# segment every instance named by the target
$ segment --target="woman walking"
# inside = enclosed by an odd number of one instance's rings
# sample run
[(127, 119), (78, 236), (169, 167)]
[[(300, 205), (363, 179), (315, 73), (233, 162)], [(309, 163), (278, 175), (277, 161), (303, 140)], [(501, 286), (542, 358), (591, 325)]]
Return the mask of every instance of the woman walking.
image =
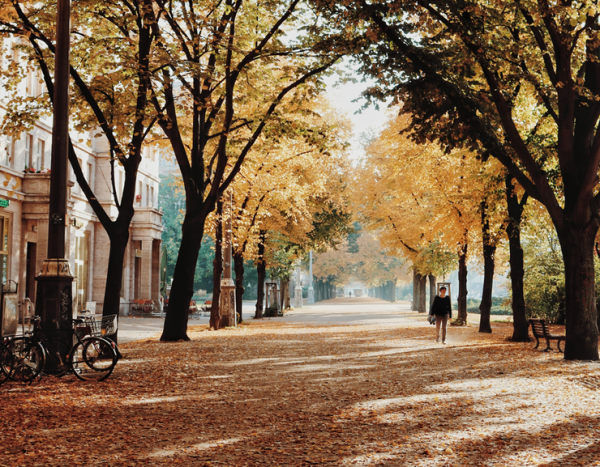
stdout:
[(436, 295), (432, 303), (429, 315), (431, 316), (435, 315), (436, 319), (436, 342), (439, 342), (440, 336), (440, 326), (442, 329), (442, 344), (445, 344), (447, 324), (448, 320), (452, 318), (452, 310), (450, 297), (446, 295), (447, 288), (443, 286), (439, 289), (439, 295)]

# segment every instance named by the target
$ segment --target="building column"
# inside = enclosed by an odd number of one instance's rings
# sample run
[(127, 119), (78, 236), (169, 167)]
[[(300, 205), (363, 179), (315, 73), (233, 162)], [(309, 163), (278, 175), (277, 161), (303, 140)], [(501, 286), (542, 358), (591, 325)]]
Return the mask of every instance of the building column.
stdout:
[(152, 298), (153, 259), (153, 240), (141, 240), (142, 251), (142, 255), (140, 271), (140, 298), (145, 300)]
[(161, 248), (161, 240), (154, 240), (152, 243), (152, 257), (151, 280), (151, 293), (150, 297), (154, 303), (155, 311), (163, 311), (160, 308), (160, 268), (161, 254), (160, 256)]

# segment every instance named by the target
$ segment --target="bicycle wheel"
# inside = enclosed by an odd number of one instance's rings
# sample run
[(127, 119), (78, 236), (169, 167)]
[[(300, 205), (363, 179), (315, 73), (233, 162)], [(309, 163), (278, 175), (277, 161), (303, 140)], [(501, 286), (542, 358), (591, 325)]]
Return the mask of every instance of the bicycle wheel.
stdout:
[(10, 377), (13, 371), (14, 361), (12, 353), (8, 347), (4, 343), (0, 342), (0, 385), (7, 381)]
[(71, 363), (76, 376), (80, 379), (86, 381), (101, 381), (109, 377), (117, 362), (116, 353), (109, 341), (102, 338), (88, 337), (77, 344), (73, 349), (71, 355)]
[(44, 342), (44, 345), (46, 356), (43, 372), (48, 375), (59, 377), (63, 376), (67, 372), (68, 366), (67, 362), (69, 350), (69, 346), (65, 343), (57, 339), (50, 339)]
[(10, 376), (11, 380), (23, 382), (27, 382), (31, 381), (40, 374), (44, 366), (45, 358), (45, 352), (43, 346), (39, 343), (22, 337), (13, 339), (7, 343), (13, 357), (13, 370)]

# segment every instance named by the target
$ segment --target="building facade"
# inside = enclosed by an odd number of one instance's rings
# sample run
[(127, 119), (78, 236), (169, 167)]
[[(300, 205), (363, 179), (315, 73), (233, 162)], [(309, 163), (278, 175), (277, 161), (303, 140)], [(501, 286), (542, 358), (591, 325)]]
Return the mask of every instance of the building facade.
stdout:
[[(17, 282), (20, 307), (28, 297), (35, 304), (36, 283), (35, 279), (47, 254), (47, 241), (49, 217), (49, 199), (51, 155), (51, 118), (39, 119), (31, 131), (21, 134), (18, 139), (0, 135), (0, 277), (3, 284), (10, 280)], [(136, 192), (135, 215), (131, 224), (129, 245), (126, 254), (121, 292), (121, 314), (127, 314), (133, 299), (153, 299), (155, 307), (160, 307), (160, 277), (162, 213), (158, 208), (159, 166), (159, 154), (150, 147), (146, 147), (138, 174)], [(100, 314), (102, 308), (108, 263), (109, 240), (105, 231), (79, 187), (71, 170), (69, 185), (66, 248), (72, 271), (76, 278), (77, 311), (87, 309)], [(117, 212), (111, 180), (109, 146), (105, 137), (87, 134), (74, 139), (78, 159), (85, 175), (97, 198), (111, 217), (116, 218)], [(34, 95), (45, 91), (34, 72), (30, 72), (28, 78), (20, 85), (25, 95)], [(116, 164), (115, 184), (119, 200), (124, 184), (124, 171)]]

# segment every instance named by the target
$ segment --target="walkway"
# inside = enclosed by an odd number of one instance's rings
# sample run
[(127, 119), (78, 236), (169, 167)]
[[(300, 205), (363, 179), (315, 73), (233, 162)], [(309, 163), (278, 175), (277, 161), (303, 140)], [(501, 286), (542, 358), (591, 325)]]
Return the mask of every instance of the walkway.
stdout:
[[(408, 326), (422, 326), (425, 318), (422, 314), (410, 311), (410, 302), (400, 301), (393, 303), (368, 297), (347, 297), (323, 301), (286, 312), (284, 317), (274, 318), (273, 321), (288, 323), (356, 325)], [(121, 343), (147, 339), (159, 335), (163, 330), (163, 318), (120, 318), (119, 325), (119, 339)], [(254, 315), (255, 305), (251, 302), (244, 302), (243, 311), (245, 319), (251, 320)], [(203, 317), (199, 319), (189, 321), (188, 326), (209, 324), (209, 317)], [(479, 324), (479, 315), (469, 314), (469, 322), (473, 324)], [(493, 316), (492, 319), (498, 321), (506, 321), (508, 316)], [(269, 321), (269, 317), (264, 320)]]
[(284, 319), (249, 320), (238, 328), (212, 332), (204, 325), (190, 327), (191, 342), (161, 343), (154, 338), (122, 345), (124, 357), (108, 381), (92, 384), (79, 382), (72, 377), (45, 378), (30, 385), (6, 384), (0, 388), (0, 466), (235, 466), (379, 466), (408, 467), (600, 466), (600, 364), (564, 362), (561, 354), (535, 351), (532, 343), (514, 344), (506, 340), (511, 328), (507, 323), (493, 323), (494, 335), (479, 335), (475, 326), (449, 329), (449, 345), (435, 344), (432, 329), (422, 317), (398, 306), (378, 302), (357, 304), (335, 301), (319, 305), (335, 324), (322, 324), (315, 308), (299, 310)]

